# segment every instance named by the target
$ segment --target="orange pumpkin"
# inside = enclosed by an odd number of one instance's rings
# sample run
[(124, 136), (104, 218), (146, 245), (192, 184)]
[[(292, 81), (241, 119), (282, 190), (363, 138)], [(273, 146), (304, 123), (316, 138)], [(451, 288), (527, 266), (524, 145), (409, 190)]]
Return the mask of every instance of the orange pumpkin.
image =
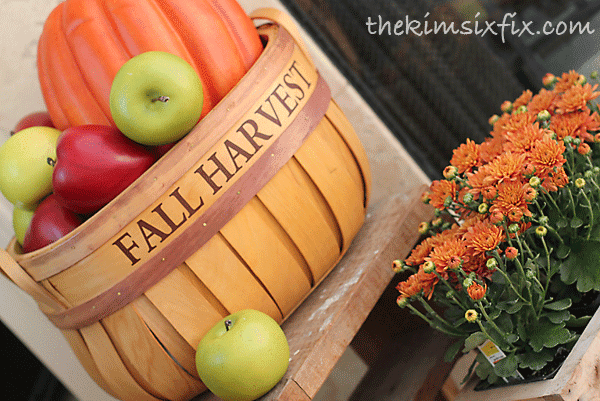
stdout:
[(262, 45), (255, 27), (236, 0), (67, 0), (55, 8), (46, 20), (38, 47), (38, 73), (44, 99), (54, 125), (61, 130), (70, 126), (86, 124), (114, 124), (110, 115), (109, 102), (110, 88), (114, 77), (121, 66), (132, 57), (145, 51), (158, 50), (169, 52), (180, 56), (193, 66), (202, 80), (204, 91), (204, 101), (202, 117), (224, 97), (243, 76), (261, 53)]

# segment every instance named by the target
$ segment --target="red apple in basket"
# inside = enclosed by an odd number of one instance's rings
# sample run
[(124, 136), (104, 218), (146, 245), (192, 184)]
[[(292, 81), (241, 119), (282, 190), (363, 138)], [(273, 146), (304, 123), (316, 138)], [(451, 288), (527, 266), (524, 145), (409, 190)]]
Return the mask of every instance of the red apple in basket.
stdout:
[(30, 252), (48, 245), (61, 238), (73, 230), (83, 222), (83, 218), (62, 206), (57, 200), (55, 195), (51, 194), (42, 201), (35, 210), (32, 218), (23, 240), (23, 248), (24, 252)]
[(118, 195), (148, 169), (155, 162), (156, 158), (149, 149), (125, 137), (117, 128), (99, 125), (83, 125), (66, 129), (59, 138), (56, 151), (57, 157), (52, 179), (53, 190), (59, 202), (65, 207), (79, 214), (88, 215), (97, 211)]
[(11, 130), (11, 135), (22, 130), (26, 128), (37, 126), (43, 126), (55, 128), (48, 112), (46, 111), (39, 111), (28, 114), (19, 120), (12, 131)]

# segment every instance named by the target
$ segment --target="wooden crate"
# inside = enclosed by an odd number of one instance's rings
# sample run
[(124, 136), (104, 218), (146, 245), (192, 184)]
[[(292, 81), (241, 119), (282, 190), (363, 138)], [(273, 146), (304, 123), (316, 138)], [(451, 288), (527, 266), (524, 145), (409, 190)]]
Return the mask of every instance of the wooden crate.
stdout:
[(460, 385), (471, 362), (475, 356), (474, 352), (464, 356), (458, 361), (443, 388), (443, 393), (449, 401), (595, 401), (600, 399), (600, 311), (597, 311), (586, 327), (580, 338), (553, 379), (541, 381), (507, 386), (480, 391), (473, 390), (478, 381), (474, 377), (464, 385)]

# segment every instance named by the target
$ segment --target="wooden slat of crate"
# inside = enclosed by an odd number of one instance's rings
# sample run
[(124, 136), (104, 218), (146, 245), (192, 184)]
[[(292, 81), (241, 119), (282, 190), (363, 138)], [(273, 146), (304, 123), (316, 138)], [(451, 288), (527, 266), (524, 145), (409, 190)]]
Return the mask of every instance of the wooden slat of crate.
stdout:
[(444, 394), (449, 401), (591, 401), (600, 400), (600, 313), (596, 312), (573, 349), (556, 375), (553, 379), (480, 391), (473, 391), (477, 380), (471, 380), (461, 388), (460, 383), (469, 365), (460, 363), (456, 365), (444, 387)]
[[(288, 370), (280, 383), (260, 400), (309, 400), (313, 398), (361, 326), (393, 276), (390, 263), (394, 259), (408, 253), (418, 238), (416, 228), (419, 222), (431, 219), (434, 210), (420, 201), (421, 188), (417, 188), (411, 194), (394, 196), (370, 207), (365, 223), (344, 257), (336, 267), (282, 325), (289, 342), (291, 359)], [(219, 399), (207, 391), (193, 400), (197, 401), (211, 401)]]

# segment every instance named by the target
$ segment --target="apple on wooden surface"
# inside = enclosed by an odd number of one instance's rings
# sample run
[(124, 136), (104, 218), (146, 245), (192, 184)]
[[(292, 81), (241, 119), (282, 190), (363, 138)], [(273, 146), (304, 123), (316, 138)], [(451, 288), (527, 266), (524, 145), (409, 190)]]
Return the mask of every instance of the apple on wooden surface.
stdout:
[(148, 51), (133, 57), (120, 68), (112, 82), (110, 94), (110, 111), (116, 125), (128, 138), (145, 145), (162, 145), (176, 141), (186, 135), (200, 119), (203, 101), (203, 90), (200, 78), (192, 66), (180, 57), (166, 52), (156, 51)]
[(276, 321), (265, 313), (256, 310), (246, 309), (232, 314), (223, 319), (207, 332), (198, 344), (196, 355), (196, 364), (199, 376), (209, 390), (219, 397), (226, 401), (248, 401), (255, 400), (269, 391), (281, 380), (289, 365), (289, 347), (285, 334)]
[(59, 202), (65, 207), (79, 214), (88, 215), (97, 211), (118, 195), (148, 169), (156, 160), (156, 156), (147, 148), (127, 138), (115, 127), (99, 125), (83, 125), (68, 128), (62, 133), (58, 141), (56, 163), (52, 179), (53, 190)]
[(23, 244), (26, 231), (28, 229), (34, 213), (35, 208), (31, 208), (19, 207), (15, 206), (13, 210), (13, 218), (12, 220), (13, 228), (15, 232), (15, 236), (19, 244)]
[(37, 126), (24, 129), (9, 137), (7, 141), (0, 147), (0, 190), (5, 197), (16, 206), (30, 208), (52, 192), (52, 175), (56, 158), (56, 146), (60, 131), (54, 128)]
[(63, 207), (58, 201), (54, 194), (51, 194), (43, 200), (35, 210), (28, 229), (25, 234), (23, 242), (23, 251), (27, 253), (39, 249), (56, 241), (70, 232), (80, 225), (83, 221), (82, 217)]
[(25, 116), (18, 121), (14, 128), (11, 132), (11, 135), (22, 130), (26, 128), (38, 126), (43, 126), (50, 127), (54, 128), (50, 115), (47, 111), (37, 111), (29, 114)]

